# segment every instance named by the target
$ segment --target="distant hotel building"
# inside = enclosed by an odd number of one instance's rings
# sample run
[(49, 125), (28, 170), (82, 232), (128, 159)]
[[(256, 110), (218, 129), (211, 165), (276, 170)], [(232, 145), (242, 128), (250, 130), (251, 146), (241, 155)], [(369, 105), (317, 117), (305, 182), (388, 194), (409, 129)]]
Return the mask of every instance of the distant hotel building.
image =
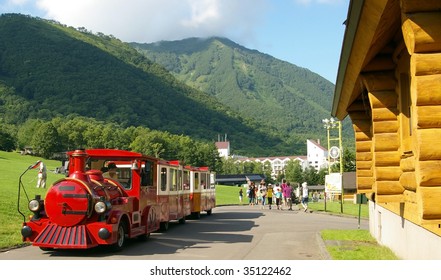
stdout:
[(228, 141), (217, 141), (219, 142), (215, 142), (215, 144), (219, 153), (219, 156), (222, 158), (228, 158), (230, 155), (230, 142)]
[[(284, 156), (262, 157), (253, 158), (245, 157), (237, 158), (236, 162), (258, 162), (263, 164), (267, 163), (271, 163), (272, 173), (272, 177), (275, 178), (279, 175), (285, 172), (285, 167), (290, 160), (297, 160), (301, 166), (303, 170), (309, 167), (314, 167), (317, 171), (323, 168), (327, 168), (327, 149), (321, 146), (319, 140), (315, 141), (307, 139), (307, 156)], [(220, 157), (226, 158), (230, 157), (230, 145), (228, 141), (219, 141), (215, 143), (219, 153)]]

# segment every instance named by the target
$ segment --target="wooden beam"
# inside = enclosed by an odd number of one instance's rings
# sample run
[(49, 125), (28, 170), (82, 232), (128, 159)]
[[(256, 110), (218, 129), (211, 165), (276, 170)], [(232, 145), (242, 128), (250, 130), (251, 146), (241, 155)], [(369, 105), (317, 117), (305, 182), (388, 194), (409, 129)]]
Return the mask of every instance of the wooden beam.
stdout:
[(420, 53), (441, 52), (441, 11), (437, 12), (411, 13), (404, 13), (402, 16), (403, 20), (402, 27), (403, 37), (407, 47), (409, 54), (413, 55), (415, 53)]

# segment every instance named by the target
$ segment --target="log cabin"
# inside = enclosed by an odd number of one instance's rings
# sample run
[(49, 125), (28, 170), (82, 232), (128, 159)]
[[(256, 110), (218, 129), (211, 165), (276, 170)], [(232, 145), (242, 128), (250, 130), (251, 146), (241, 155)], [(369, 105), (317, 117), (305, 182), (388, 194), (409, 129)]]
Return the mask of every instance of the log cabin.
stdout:
[(334, 96), (331, 115), (341, 120), (347, 117), (351, 119), (354, 128), (357, 166), (356, 173), (357, 192), (366, 194), (369, 199), (370, 232), (379, 243), (391, 248), (400, 259), (441, 259), (441, 0), (350, 0)]

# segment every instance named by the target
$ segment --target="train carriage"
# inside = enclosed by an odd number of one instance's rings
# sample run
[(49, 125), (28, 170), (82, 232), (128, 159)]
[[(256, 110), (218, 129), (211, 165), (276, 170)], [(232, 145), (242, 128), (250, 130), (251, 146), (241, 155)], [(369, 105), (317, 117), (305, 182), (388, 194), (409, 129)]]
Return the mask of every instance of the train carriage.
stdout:
[(191, 197), (190, 195), (191, 212), (192, 216), (198, 219), (200, 216), (201, 212), (205, 211), (209, 215), (211, 215), (213, 207), (214, 209), (216, 203), (215, 196), (215, 186), (214, 173), (211, 172), (208, 167), (194, 167), (186, 166), (190, 171), (190, 189)]
[(160, 225), (162, 230), (167, 230), (170, 221), (175, 220), (182, 224), (186, 222), (186, 218), (190, 213), (190, 190), (184, 183), (184, 173), (183, 166), (177, 161), (159, 161), (157, 168), (158, 178), (158, 203), (160, 206)]
[[(51, 249), (85, 249), (95, 247), (99, 245), (108, 245), (113, 249), (118, 250), (122, 248), (127, 237), (145, 239), (152, 233), (159, 229), (159, 216), (160, 210), (157, 204), (156, 193), (156, 176), (155, 172), (158, 160), (138, 153), (125, 151), (101, 149), (77, 150), (69, 153), (69, 169), (67, 177), (56, 182), (49, 188), (44, 201), (39, 196), (29, 202), (29, 209), (34, 213), (30, 221), (24, 221), (22, 231), (23, 240), (32, 242), (33, 246), (38, 246), (44, 250)], [(101, 169), (110, 162), (119, 164), (118, 179), (104, 178)], [(25, 220), (24, 214), (19, 210)]]

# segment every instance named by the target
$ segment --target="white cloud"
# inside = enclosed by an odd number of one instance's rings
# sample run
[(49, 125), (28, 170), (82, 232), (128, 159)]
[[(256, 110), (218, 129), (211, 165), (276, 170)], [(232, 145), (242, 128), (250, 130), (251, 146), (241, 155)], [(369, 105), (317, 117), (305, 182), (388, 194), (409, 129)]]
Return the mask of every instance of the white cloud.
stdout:
[[(239, 42), (248, 38), (253, 41), (255, 31), (265, 16), (265, 12), (272, 0), (142, 0), (40, 0), (36, 0), (37, 7), (45, 12), (43, 18), (50, 18), (70, 26), (83, 27), (94, 32), (101, 32), (105, 34), (111, 34), (124, 41), (151, 42), (163, 40), (174, 40), (192, 37), (223, 36), (228, 37)], [(17, 1), (28, 1), (26, 0), (13, 0)]]

